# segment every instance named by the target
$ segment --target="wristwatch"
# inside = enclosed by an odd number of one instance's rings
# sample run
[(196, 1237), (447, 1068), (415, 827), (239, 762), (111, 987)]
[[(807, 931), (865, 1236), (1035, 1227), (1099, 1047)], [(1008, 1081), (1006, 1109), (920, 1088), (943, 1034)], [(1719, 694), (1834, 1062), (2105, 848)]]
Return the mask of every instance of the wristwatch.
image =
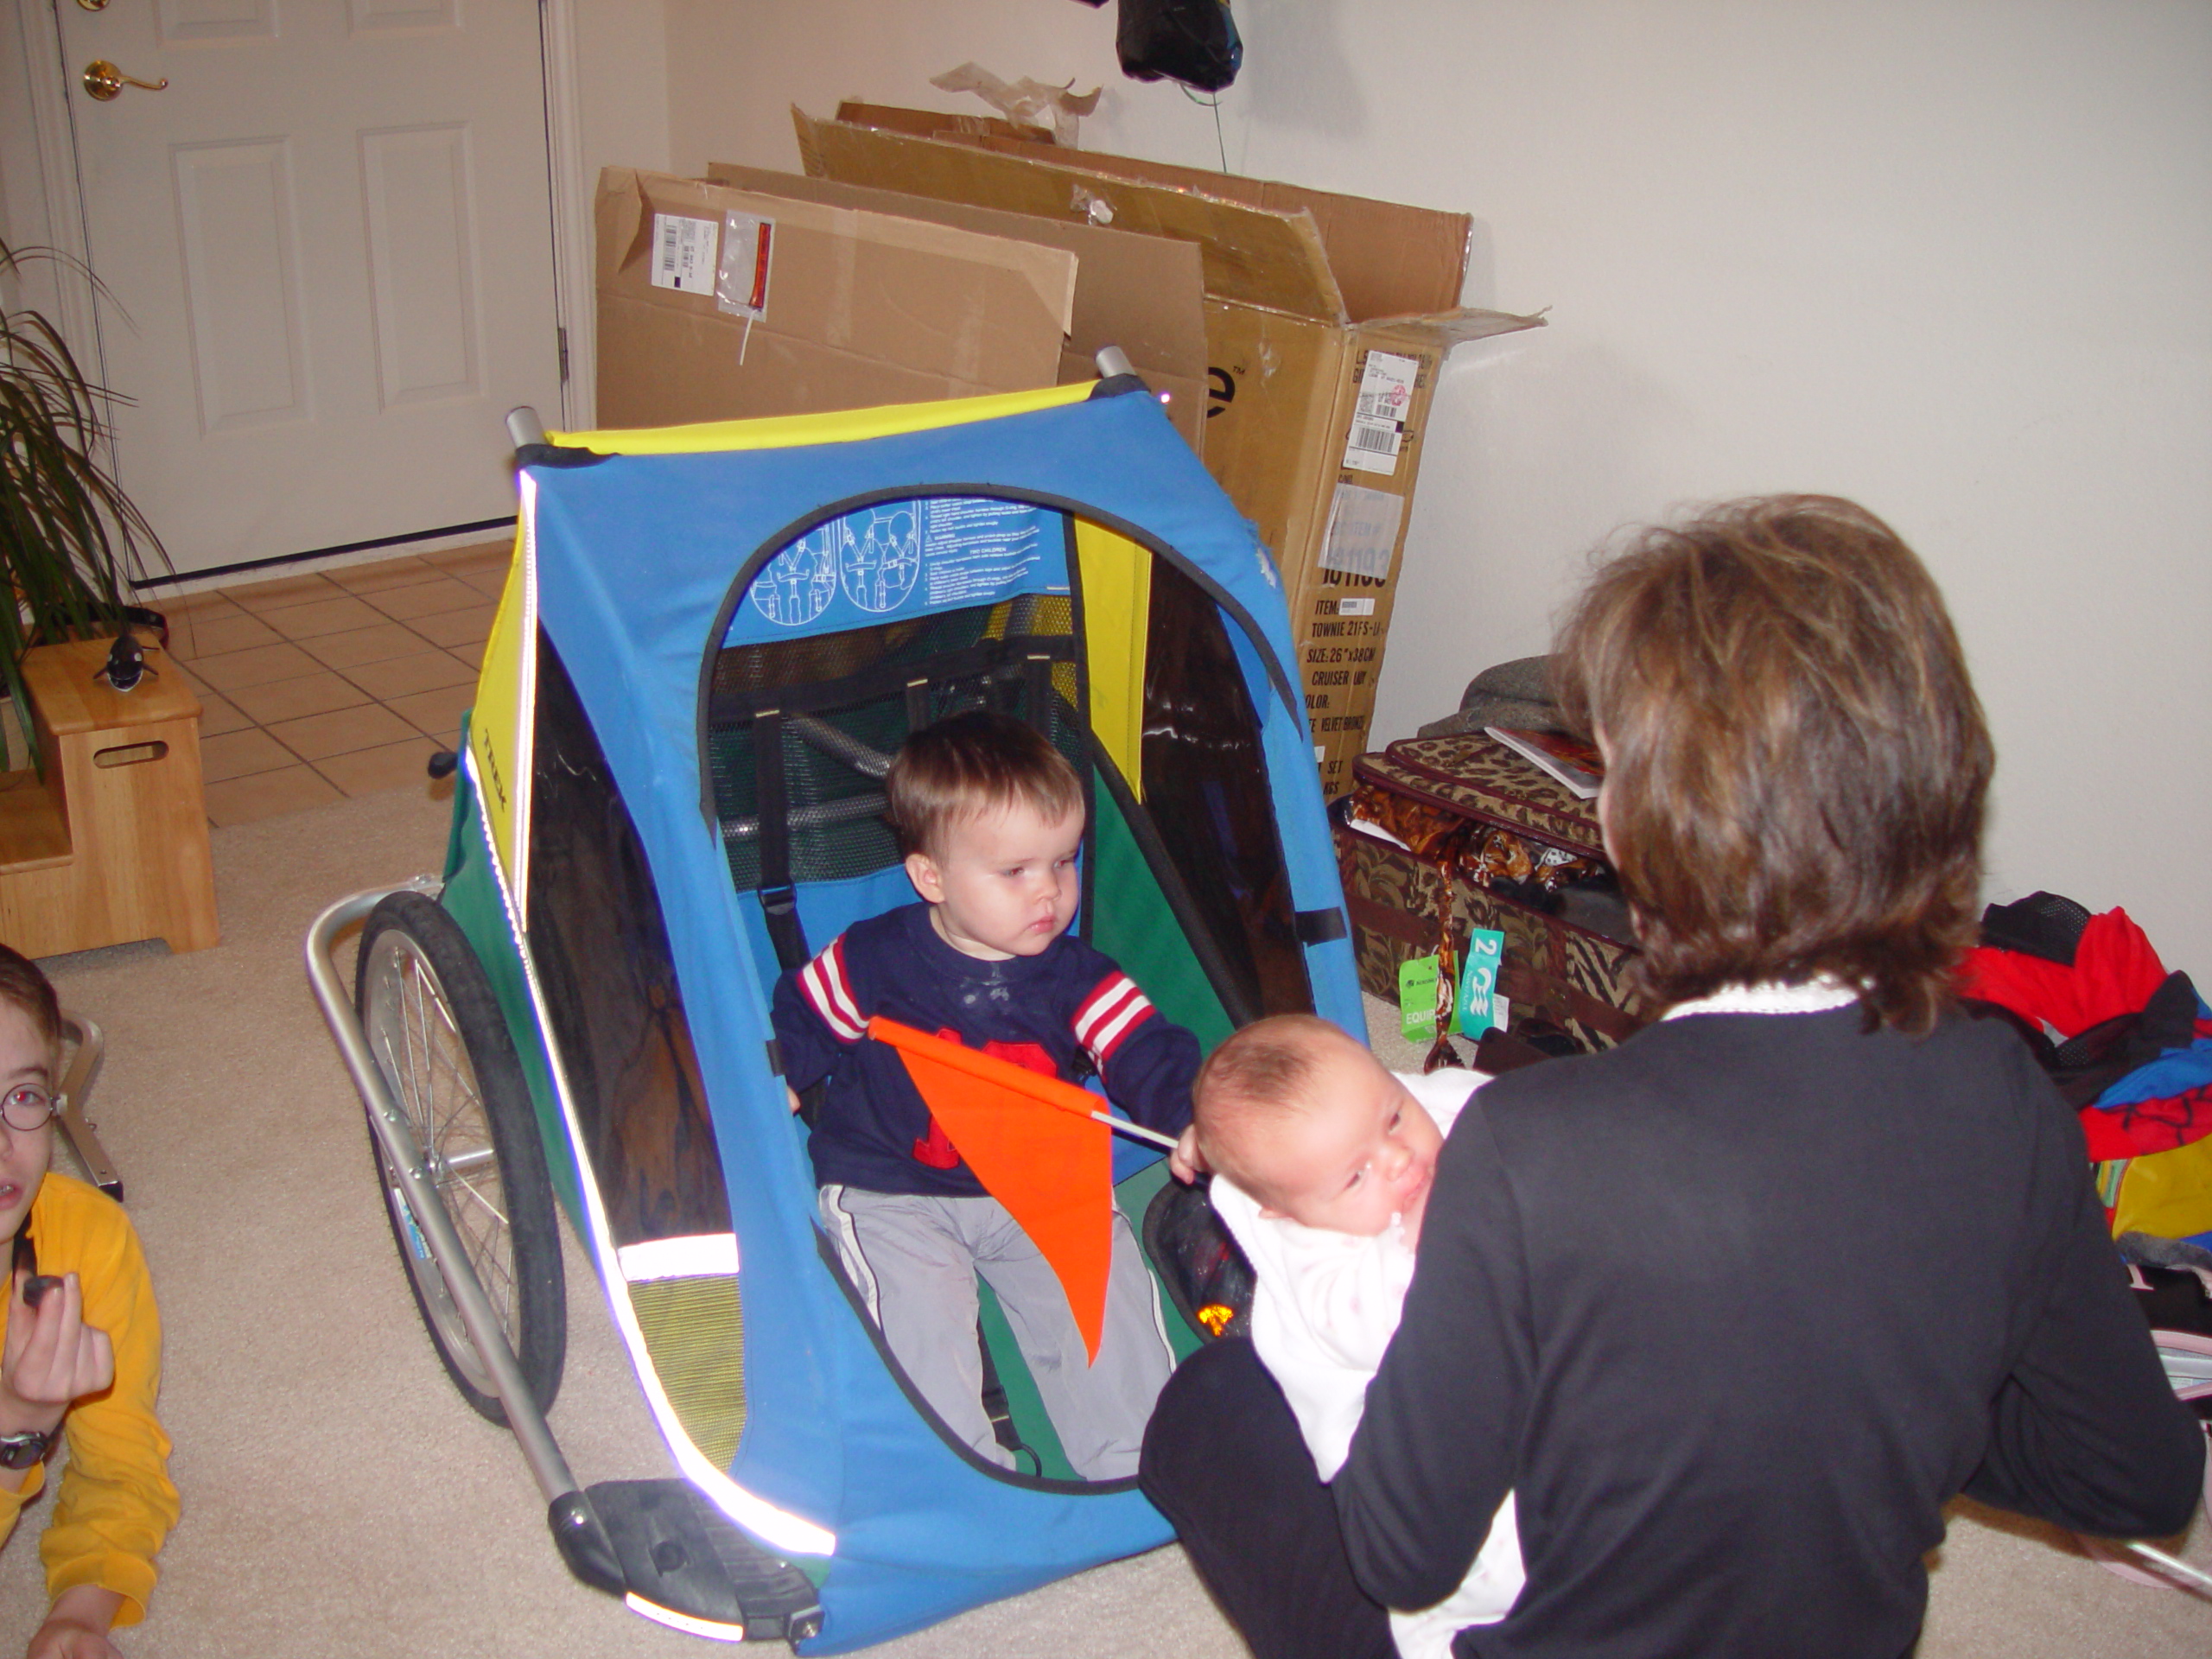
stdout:
[(27, 1469), (44, 1457), (54, 1438), (54, 1431), (28, 1431), (0, 1435), (0, 1467), (15, 1471)]

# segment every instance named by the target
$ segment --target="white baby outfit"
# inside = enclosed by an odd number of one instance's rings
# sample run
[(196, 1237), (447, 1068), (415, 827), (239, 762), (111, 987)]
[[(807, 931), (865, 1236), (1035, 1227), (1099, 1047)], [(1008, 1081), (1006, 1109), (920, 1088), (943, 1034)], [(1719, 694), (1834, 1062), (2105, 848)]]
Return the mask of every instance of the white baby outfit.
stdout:
[[(1217, 1173), (1211, 1186), (1213, 1205), (1257, 1274), (1251, 1322), (1255, 1348), (1289, 1402), (1321, 1478), (1332, 1480), (1344, 1461), (1363, 1412), (1364, 1394), (1398, 1324), (1416, 1258), (1396, 1220), (1382, 1235), (1364, 1236), (1311, 1228), (1286, 1217), (1263, 1217), (1257, 1201)], [(1428, 1610), (1389, 1613), (1393, 1637), (1402, 1659), (1450, 1659), (1452, 1636), (1465, 1626), (1497, 1622), (1510, 1610), (1524, 1581), (1511, 1494), (1507, 1495), (1465, 1580), (1452, 1595)], [(1446, 1069), (1426, 1076), (1396, 1075), (1445, 1133), (1484, 1074)]]

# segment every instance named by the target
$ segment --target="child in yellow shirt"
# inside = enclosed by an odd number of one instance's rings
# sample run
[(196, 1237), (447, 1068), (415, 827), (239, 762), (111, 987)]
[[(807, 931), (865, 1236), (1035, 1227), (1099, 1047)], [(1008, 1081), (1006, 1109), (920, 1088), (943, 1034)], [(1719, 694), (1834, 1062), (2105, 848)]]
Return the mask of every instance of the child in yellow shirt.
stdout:
[(11, 1532), (22, 1505), (41, 1489), (54, 1441), (66, 1438), (70, 1451), (51, 1519), (40, 1541), (52, 1607), (29, 1644), (28, 1659), (121, 1659), (107, 1632), (141, 1618), (156, 1575), (153, 1559), (179, 1515), (179, 1497), (165, 1468), (170, 1445), (155, 1413), (160, 1362), (160, 1317), (132, 1224), (112, 1199), (68, 1175), (49, 1172), (60, 1020), (55, 994), (39, 968), (16, 951), (0, 945), (0, 1237), (15, 1239), (15, 1264), (0, 1316), (0, 1541)]

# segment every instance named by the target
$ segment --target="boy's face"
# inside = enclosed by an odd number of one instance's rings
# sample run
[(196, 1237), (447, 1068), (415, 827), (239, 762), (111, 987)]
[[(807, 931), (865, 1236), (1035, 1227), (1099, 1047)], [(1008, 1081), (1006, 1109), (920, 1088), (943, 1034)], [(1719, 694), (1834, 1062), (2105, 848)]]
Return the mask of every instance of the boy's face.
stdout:
[[(54, 1132), (51, 1119), (34, 1131), (18, 1131), (0, 1117), (0, 1239), (17, 1232), (49, 1166)], [(0, 1001), (0, 1098), (25, 1085), (51, 1093), (54, 1053), (28, 1013), (11, 1001)]]
[(1257, 1187), (1273, 1197), (1262, 1213), (1286, 1217), (1317, 1229), (1370, 1237), (1386, 1230), (1394, 1217), (1402, 1220), (1408, 1244), (1416, 1243), (1443, 1139), (1433, 1121), (1402, 1084), (1358, 1045), (1346, 1038), (1321, 1040), (1305, 1109), (1267, 1122), (1249, 1140), (1240, 1159)]
[(1034, 956), (1045, 950), (1073, 919), (1078, 892), (1076, 862), (1085, 823), (1080, 810), (1048, 822), (1033, 806), (1018, 802), (1003, 810), (957, 822), (949, 830), (938, 856), (918, 851), (906, 858), (906, 870), (920, 896), (931, 906), (931, 920), (938, 934), (962, 953), (988, 961)]

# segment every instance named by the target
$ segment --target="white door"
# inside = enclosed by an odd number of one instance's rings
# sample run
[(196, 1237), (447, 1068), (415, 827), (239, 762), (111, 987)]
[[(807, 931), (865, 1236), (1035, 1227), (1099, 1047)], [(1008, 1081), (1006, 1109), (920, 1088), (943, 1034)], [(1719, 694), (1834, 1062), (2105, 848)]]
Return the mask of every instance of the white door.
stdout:
[[(100, 305), (99, 359), (109, 385), (137, 401), (117, 414), (119, 480), (162, 537), (179, 572), (197, 571), (474, 525), (514, 512), (504, 411), (530, 403), (555, 423), (560, 392), (537, 8), (533, 0), (57, 0), (90, 261), (114, 299)], [(93, 99), (81, 79), (95, 59), (165, 88)]]

